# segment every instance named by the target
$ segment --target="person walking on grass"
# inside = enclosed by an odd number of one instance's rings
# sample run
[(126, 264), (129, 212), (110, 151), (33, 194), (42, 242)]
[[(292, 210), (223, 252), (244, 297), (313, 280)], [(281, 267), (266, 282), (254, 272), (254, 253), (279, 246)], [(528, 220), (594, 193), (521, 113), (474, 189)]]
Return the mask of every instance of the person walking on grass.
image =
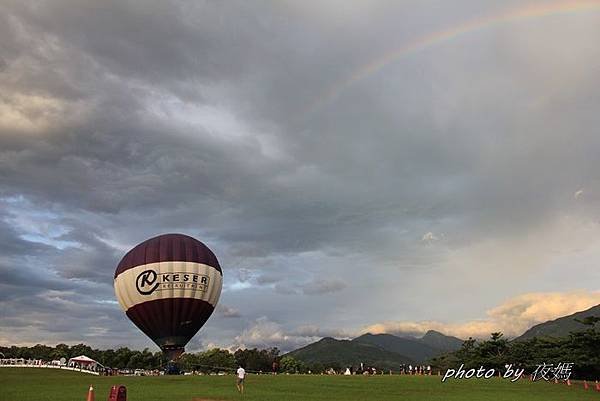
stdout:
[(244, 393), (244, 382), (246, 373), (243, 367), (241, 366), (240, 365), (236, 372), (237, 376), (237, 381), (236, 383), (238, 391), (242, 394)]

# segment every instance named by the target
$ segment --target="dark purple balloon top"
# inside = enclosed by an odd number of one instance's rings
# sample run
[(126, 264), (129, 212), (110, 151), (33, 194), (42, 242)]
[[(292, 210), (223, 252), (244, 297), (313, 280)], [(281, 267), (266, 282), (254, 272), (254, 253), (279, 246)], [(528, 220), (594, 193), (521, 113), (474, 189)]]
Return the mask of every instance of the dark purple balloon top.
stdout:
[(214, 253), (205, 245), (201, 242), (189, 236), (181, 234), (165, 234), (147, 240), (137, 245), (125, 255), (118, 265), (114, 277), (116, 277), (123, 272), (134, 267), (145, 264), (169, 261), (178, 261), (202, 263), (213, 267), (222, 274), (222, 270)]

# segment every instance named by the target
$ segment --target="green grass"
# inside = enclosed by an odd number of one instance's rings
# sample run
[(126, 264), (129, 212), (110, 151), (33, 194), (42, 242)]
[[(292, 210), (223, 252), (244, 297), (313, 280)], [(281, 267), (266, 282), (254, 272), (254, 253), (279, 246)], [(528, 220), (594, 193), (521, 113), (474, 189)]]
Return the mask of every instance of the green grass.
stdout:
[(442, 384), (439, 377), (401, 376), (378, 376), (374, 377), (352, 376), (323, 376), (251, 375), (247, 377), (246, 392), (243, 398), (237, 393), (233, 376), (193, 376), (129, 377), (100, 377), (74, 372), (34, 368), (0, 368), (0, 401), (84, 401), (90, 384), (94, 385), (97, 401), (103, 401), (107, 399), (109, 389), (114, 383), (127, 385), (128, 401), (190, 401), (194, 398), (205, 398), (218, 400), (277, 401), (302, 401), (315, 400), (350, 401), (375, 400), (379, 401), (394, 400), (412, 401), (461, 400), (491, 401), (536, 400), (544, 401), (561, 400), (600, 400), (600, 393), (592, 390), (584, 391), (580, 382), (570, 388), (565, 385), (558, 385), (541, 382), (532, 383), (524, 380), (512, 383), (497, 378), (486, 380), (448, 381)]

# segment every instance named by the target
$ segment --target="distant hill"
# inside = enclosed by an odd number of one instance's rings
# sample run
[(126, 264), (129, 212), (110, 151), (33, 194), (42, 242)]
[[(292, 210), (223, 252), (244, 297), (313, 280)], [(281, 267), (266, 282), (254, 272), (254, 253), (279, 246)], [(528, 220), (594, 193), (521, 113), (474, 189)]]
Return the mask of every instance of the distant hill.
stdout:
[(439, 332), (433, 330), (429, 330), (420, 340), (422, 342), (432, 347), (442, 351), (447, 352), (455, 351), (461, 348), (464, 342), (465, 341), (456, 337), (445, 335)]
[(375, 345), (365, 344), (351, 340), (337, 340), (333, 338), (327, 337), (316, 342), (303, 347), (286, 354), (307, 363), (320, 363), (326, 366), (330, 365), (349, 366), (358, 366), (361, 362), (368, 366), (376, 366), (383, 369), (398, 369), (399, 365), (404, 364), (414, 364), (415, 361), (403, 355), (385, 350)]
[(422, 338), (407, 337), (409, 338), (400, 337), (389, 334), (372, 334), (368, 333), (351, 340), (338, 340), (328, 337), (286, 354), (307, 363), (320, 363), (324, 365), (356, 366), (362, 363), (379, 367), (385, 369), (397, 369), (400, 364), (417, 364), (447, 352), (459, 349), (464, 341), (454, 337), (446, 336), (438, 332), (430, 331)]
[(432, 357), (441, 354), (440, 350), (439, 350), (421, 342), (417, 339), (409, 338), (403, 338), (388, 334), (372, 334), (368, 333), (351, 340), (354, 342), (364, 344), (369, 344), (391, 352), (394, 352), (408, 357), (415, 362), (421, 362)]
[(576, 321), (575, 319), (582, 320), (587, 317), (592, 316), (600, 317), (600, 304), (589, 309), (582, 311), (563, 317), (533, 326), (523, 334), (515, 339), (515, 341), (524, 340), (528, 340), (535, 337), (564, 337), (573, 331), (580, 331), (586, 329), (587, 326)]
[(372, 334), (368, 333), (356, 338), (351, 341), (365, 344), (369, 344), (377, 346), (385, 350), (404, 355), (419, 363), (420, 363), (446, 352), (457, 350), (462, 346), (463, 341), (454, 337), (446, 336), (441, 333), (430, 330), (423, 338), (405, 337), (400, 337), (389, 334)]

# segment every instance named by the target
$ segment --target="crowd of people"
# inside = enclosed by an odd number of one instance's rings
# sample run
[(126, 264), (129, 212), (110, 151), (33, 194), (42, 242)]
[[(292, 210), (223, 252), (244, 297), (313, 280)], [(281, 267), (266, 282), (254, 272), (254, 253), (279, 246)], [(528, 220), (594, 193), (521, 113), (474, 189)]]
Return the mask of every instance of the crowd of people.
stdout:
[(58, 360), (46, 361), (39, 359), (11, 358), (0, 359), (0, 366), (11, 367), (30, 367), (51, 368), (73, 370), (87, 371), (102, 374), (104, 373), (104, 368), (100, 365), (95, 365), (83, 364), (75, 362), (67, 362), (63, 360)]
[(431, 375), (432, 373), (432, 369), (430, 365), (416, 365), (414, 366), (410, 364), (408, 365), (401, 365), (400, 369), (400, 373), (402, 374), (415, 375)]
[(384, 370), (367, 366), (362, 363), (358, 367), (350, 366), (338, 372), (332, 369), (327, 369), (326, 374), (360, 375), (365, 375), (390, 374), (420, 375), (432, 375), (432, 367), (429, 365), (414, 365), (410, 364), (404, 365), (400, 365), (398, 371), (388, 370)]

